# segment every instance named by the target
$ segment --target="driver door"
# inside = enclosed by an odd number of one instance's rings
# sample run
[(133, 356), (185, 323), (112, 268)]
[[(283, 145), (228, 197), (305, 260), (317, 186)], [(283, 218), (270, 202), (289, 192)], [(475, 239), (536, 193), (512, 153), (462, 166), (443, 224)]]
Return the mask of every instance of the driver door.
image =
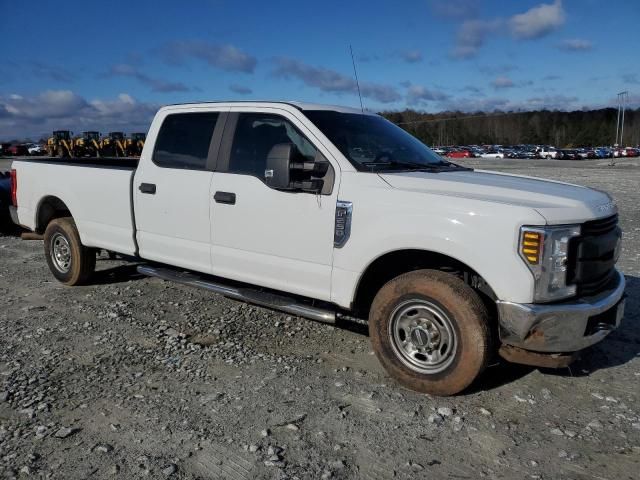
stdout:
[(292, 142), (307, 159), (314, 159), (318, 152), (329, 160), (329, 152), (311, 136), (302, 122), (285, 110), (266, 108), (235, 107), (229, 115), (218, 161), (218, 169), (213, 173), (210, 196), (213, 200), (211, 212), (212, 240), (211, 253), (213, 274), (220, 276), (315, 298), (330, 300), (330, 295), (334, 232), (334, 223), (338, 186), (335, 182), (338, 165), (333, 162), (324, 178), (325, 188), (323, 194), (271, 189), (265, 182), (266, 158), (273, 145)]

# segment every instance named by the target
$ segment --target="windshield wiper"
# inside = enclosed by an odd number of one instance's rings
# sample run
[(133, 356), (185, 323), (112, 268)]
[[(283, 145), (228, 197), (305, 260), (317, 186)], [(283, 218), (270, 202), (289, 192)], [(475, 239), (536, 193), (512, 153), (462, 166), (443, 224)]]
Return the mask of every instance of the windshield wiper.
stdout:
[(373, 170), (376, 167), (396, 167), (400, 169), (415, 171), (426, 171), (435, 172), (450, 171), (463, 170), (467, 171), (472, 169), (455, 164), (450, 162), (444, 161), (437, 163), (422, 163), (407, 161), (399, 161), (392, 159), (390, 159), (384, 162), (362, 162), (363, 165)]
[(457, 170), (466, 171), (472, 171), (472, 168), (466, 167), (451, 162), (445, 161), (440, 162), (442, 163), (432, 164), (433, 168), (440, 171), (453, 171)]

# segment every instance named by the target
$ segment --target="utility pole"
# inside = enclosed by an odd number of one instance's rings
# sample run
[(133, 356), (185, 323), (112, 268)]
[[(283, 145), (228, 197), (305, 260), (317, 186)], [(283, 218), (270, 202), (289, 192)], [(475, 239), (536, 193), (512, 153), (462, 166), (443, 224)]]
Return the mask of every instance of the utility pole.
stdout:
[(617, 94), (618, 108), (617, 119), (616, 132), (616, 136), (614, 144), (615, 147), (622, 146), (623, 141), (624, 127), (624, 119), (626, 107), (628, 100), (628, 91), (624, 91)]
[(624, 148), (623, 136), (624, 134), (624, 119), (625, 115), (626, 105), (628, 101), (628, 93), (629, 92), (625, 91), (621, 93), (623, 93), (622, 100), (623, 103), (622, 108), (621, 132), (620, 141), (620, 146)]

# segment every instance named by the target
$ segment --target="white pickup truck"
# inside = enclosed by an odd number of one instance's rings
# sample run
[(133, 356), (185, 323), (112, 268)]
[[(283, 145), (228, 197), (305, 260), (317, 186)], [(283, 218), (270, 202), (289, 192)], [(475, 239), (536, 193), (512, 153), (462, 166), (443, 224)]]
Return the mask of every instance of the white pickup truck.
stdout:
[(141, 273), (204, 288), (234, 298), (330, 323), (345, 317), (367, 319), (374, 351), (390, 375), (409, 388), (438, 395), (456, 394), (471, 384), (496, 353), (513, 362), (548, 367), (567, 366), (581, 350), (601, 340), (620, 324), (624, 306), (624, 277), (615, 268), (621, 237), (615, 202), (604, 192), (564, 183), (469, 169), (447, 162), (409, 134), (377, 115), (340, 107), (284, 102), (236, 102), (175, 105), (161, 108), (154, 118), (139, 162), (123, 159), (41, 159), (14, 161), (12, 169), (13, 220), (43, 238), (46, 259), (54, 276), (69, 286), (89, 282), (98, 248), (142, 260)]

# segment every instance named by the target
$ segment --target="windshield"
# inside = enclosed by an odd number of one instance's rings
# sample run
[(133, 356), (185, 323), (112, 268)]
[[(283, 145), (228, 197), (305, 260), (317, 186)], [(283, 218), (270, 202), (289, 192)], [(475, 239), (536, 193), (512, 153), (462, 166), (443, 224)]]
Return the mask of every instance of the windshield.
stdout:
[(305, 110), (304, 114), (311, 120), (358, 170), (377, 171), (389, 169), (412, 169), (442, 167), (457, 167), (442, 158), (417, 139), (404, 130), (383, 118), (379, 116), (319, 110)]

